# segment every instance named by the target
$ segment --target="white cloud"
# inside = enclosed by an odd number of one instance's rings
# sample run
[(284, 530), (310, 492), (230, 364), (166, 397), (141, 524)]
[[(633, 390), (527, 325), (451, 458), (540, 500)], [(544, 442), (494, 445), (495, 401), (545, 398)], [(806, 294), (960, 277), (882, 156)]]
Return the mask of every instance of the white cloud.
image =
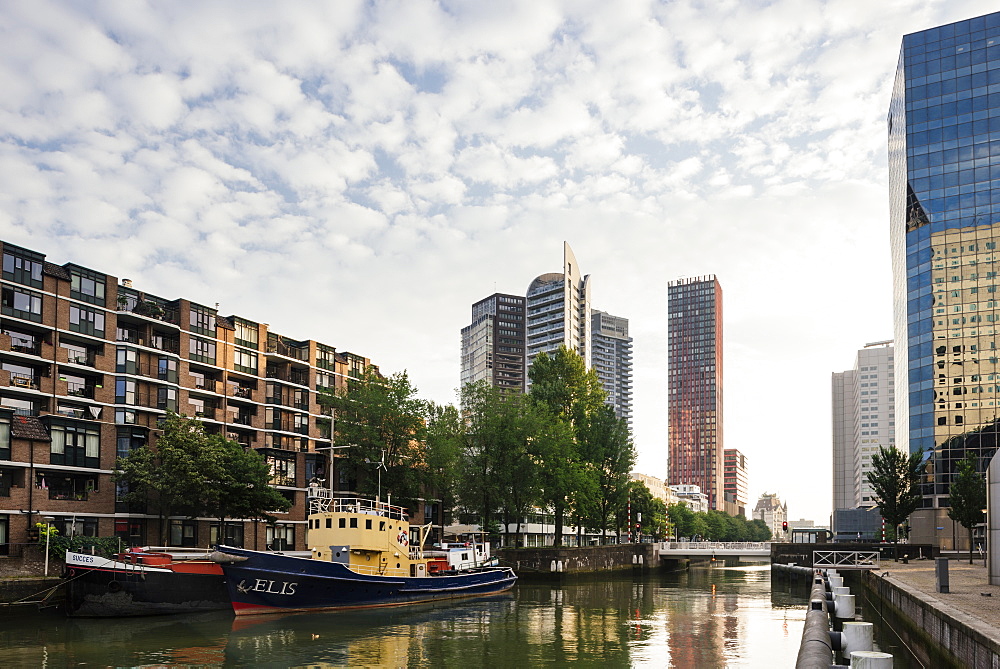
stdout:
[[(824, 521), (830, 495), (810, 490), (783, 466), (806, 452), (824, 462), (829, 450), (828, 380), (865, 341), (891, 336), (885, 181), (885, 115), (901, 34), (983, 12), (973, 0), (872, 2), (804, 0), (626, 3), (519, 0), (502, 3), (405, 0), (274, 5), (220, 0), (197, 5), (39, 2), (0, 5), (0, 237), (45, 252), (55, 262), (73, 261), (129, 278), (149, 292), (186, 297), (262, 320), (292, 337), (314, 337), (370, 357), (387, 370), (406, 368), (427, 397), (448, 402), (458, 381), (458, 335), (472, 302), (494, 291), (522, 292), (534, 276), (558, 268), (564, 238), (594, 279), (594, 306), (628, 317), (636, 340), (635, 427), (643, 471), (665, 474), (665, 281), (681, 275), (717, 273), (726, 293), (726, 442), (750, 455), (752, 492), (781, 489), (793, 515)], [(763, 397), (788, 398), (780, 416), (760, 408)], [(797, 371), (791, 381), (773, 373), (776, 365)]]

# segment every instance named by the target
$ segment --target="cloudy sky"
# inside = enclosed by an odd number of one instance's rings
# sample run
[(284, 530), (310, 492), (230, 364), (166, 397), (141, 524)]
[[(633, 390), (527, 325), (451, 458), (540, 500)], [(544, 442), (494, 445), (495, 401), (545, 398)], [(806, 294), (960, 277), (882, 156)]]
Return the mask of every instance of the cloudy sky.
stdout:
[(75, 262), (133, 280), (137, 288), (169, 298), (184, 296), (265, 323), (289, 337), (318, 339), (369, 357), (387, 371), (408, 370), (422, 397), (451, 403), (459, 380), (459, 330), (470, 321), (470, 303), (497, 291), (523, 294), (535, 275), (560, 270), (565, 239), (593, 281), (593, 306), (629, 318), (635, 343), (634, 428), (641, 472), (666, 475), (666, 285), (675, 278), (715, 273), (724, 287), (725, 443), (749, 455), (752, 500), (767, 490), (788, 500), (790, 516), (826, 522), (830, 506), (830, 373), (851, 368), (857, 347), (892, 336), (885, 119), (902, 34), (990, 12), (988, 3), (965, 0), (779, 0), (775, 2), (442, 1), (332, 2), (51, 2), (36, 0), (0, 3), (0, 238), (44, 252), (53, 263)]

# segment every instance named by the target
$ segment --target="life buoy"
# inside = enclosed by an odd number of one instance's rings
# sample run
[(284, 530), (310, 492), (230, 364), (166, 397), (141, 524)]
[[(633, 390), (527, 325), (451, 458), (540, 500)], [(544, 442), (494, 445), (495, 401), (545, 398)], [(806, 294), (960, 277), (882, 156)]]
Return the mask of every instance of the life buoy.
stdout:
[(401, 530), (398, 536), (397, 541), (400, 545), (404, 546), (408, 546), (408, 536), (406, 532)]

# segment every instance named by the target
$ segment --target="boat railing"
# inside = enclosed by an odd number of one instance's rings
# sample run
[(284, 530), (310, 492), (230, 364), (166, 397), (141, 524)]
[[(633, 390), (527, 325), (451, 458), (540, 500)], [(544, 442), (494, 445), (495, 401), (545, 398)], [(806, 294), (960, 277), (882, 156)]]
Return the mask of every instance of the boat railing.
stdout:
[(330, 500), (329, 511), (336, 513), (355, 513), (381, 516), (396, 520), (407, 520), (407, 513), (405, 508), (366, 498), (337, 498)]

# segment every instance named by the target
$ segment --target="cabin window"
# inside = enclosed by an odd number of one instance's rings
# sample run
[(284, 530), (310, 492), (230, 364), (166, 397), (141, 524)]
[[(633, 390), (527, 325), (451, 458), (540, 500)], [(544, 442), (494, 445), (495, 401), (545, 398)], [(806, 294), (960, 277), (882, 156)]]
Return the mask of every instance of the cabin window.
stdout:
[(353, 518), (350, 518), (350, 527), (353, 528), (357, 528), (358, 526), (358, 520), (359, 519), (351, 517)]
[(379, 530), (380, 532), (385, 531), (385, 521), (380, 521), (379, 526)]
[(365, 529), (367, 530), (371, 530), (372, 528), (372, 520), (370, 519), (366, 519), (365, 524)]
[(339, 521), (339, 528), (345, 528), (346, 526), (346, 519), (344, 518), (340, 518)]
[(330, 517), (326, 518), (326, 527), (327, 529), (331, 529), (332, 527), (332, 518), (328, 518)]

